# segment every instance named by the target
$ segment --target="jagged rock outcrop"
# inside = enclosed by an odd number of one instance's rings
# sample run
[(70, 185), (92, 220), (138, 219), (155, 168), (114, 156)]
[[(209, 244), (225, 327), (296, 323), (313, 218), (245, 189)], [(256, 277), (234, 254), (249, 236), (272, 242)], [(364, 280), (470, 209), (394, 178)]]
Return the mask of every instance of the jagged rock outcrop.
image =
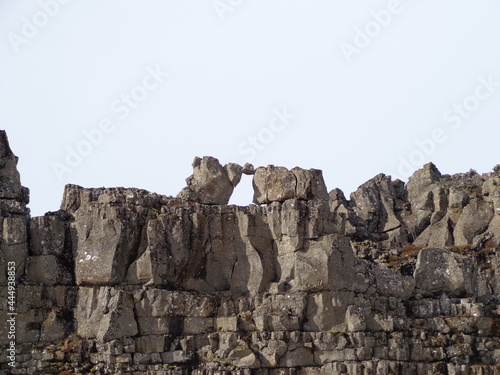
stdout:
[[(443, 175), (430, 163), (414, 174), (406, 184), (381, 174), (366, 182), (347, 199), (339, 188), (328, 193), (320, 171), (297, 168), (222, 165), (213, 157), (196, 158), (187, 187), (175, 198), (136, 189), (116, 188), (87, 189), (76, 185), (67, 185), (60, 210), (32, 219), (26, 206), (28, 191), (22, 187), (5, 134), (0, 134), (1, 265), (14, 260), (16, 314), (14, 368), (9, 354), (11, 326), (0, 324), (0, 374), (246, 374), (276, 375), (281, 374), (496, 374), (500, 372), (500, 217), (500, 167), (485, 175), (472, 172), (451, 176)], [(253, 174), (254, 205), (240, 207), (226, 204), (242, 173)], [(0, 300), (9, 301), (8, 277), (0, 276)], [(6, 323), (9, 304), (2, 304), (0, 318)]]
[(193, 162), (193, 174), (186, 181), (188, 186), (179, 193), (178, 197), (185, 200), (206, 204), (216, 204), (221, 205), (228, 204), (229, 200), (234, 188), (240, 181), (242, 173), (242, 167), (235, 163), (229, 163), (223, 167), (216, 158), (206, 156), (202, 158), (196, 157)]
[(283, 167), (276, 167), (272, 165), (265, 167), (260, 167), (255, 170), (253, 180), (254, 193), (253, 202), (257, 204), (268, 204), (274, 202), (282, 202), (291, 199), (300, 199), (304, 200), (321, 199), (325, 200), (328, 199), (328, 193), (320, 170), (311, 169), (307, 170), (297, 167), (290, 170)]
[(414, 275), (417, 288), (432, 293), (444, 293), (458, 297), (463, 296), (472, 296), (477, 294), (477, 264), (472, 258), (453, 253), (447, 250), (435, 248), (425, 248), (419, 252)]
[(0, 259), (0, 284), (6, 284), (7, 280), (7, 270), (10, 265), (16, 269), (16, 279), (18, 280), (22, 277), (26, 263), (26, 259), (28, 255), (28, 232), (27, 227), (29, 219), (29, 210), (26, 206), (29, 202), (29, 190), (21, 185), (19, 172), (17, 170), (17, 165), (18, 159), (11, 151), (5, 131), (0, 131), (0, 216), (1, 220)]

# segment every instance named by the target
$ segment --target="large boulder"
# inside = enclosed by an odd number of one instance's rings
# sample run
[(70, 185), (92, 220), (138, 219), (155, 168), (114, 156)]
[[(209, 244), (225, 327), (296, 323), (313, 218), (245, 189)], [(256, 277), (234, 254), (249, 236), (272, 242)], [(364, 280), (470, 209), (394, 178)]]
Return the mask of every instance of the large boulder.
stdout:
[(206, 156), (202, 158), (196, 157), (193, 162), (193, 174), (185, 180), (188, 185), (178, 194), (178, 198), (203, 204), (214, 204), (223, 205), (228, 203), (235, 187), (240, 181), (242, 173), (242, 167), (234, 163), (230, 163), (223, 167), (216, 158)]
[(412, 236), (416, 239), (430, 224), (437, 223), (445, 216), (448, 205), (447, 191), (440, 185), (442, 175), (434, 164), (429, 163), (412, 175), (406, 185), (407, 194), (407, 198), (411, 208), (411, 213), (405, 217), (406, 224)]
[(253, 178), (253, 183), (254, 193), (253, 202), (257, 204), (268, 204), (276, 201), (282, 202), (295, 197), (296, 181), (294, 174), (284, 167), (276, 167), (272, 165), (266, 167), (258, 167), (255, 171)]
[(129, 293), (110, 287), (80, 287), (78, 294), (78, 306), (75, 312), (75, 316), (78, 334), (86, 338), (96, 338), (100, 340), (108, 341), (128, 336), (135, 336), (138, 332), (138, 328), (134, 312), (134, 303), (133, 296)]
[(452, 228), (450, 220), (447, 215), (438, 222), (433, 225), (428, 226), (417, 238), (413, 243), (414, 246), (423, 247), (442, 247), (454, 245), (454, 241), (452, 233)]
[(456, 225), (453, 233), (455, 240), (455, 245), (469, 245), (475, 243), (474, 238), (487, 230), (494, 216), (494, 206), (492, 202), (489, 202), (479, 198), (471, 200), (469, 204), (463, 209)]
[(387, 244), (395, 246), (401, 246), (406, 244), (408, 239), (408, 235), (401, 221), (398, 216), (401, 209), (400, 192), (396, 188), (400, 186), (391, 180), (391, 177), (383, 174), (379, 174), (359, 187), (356, 191), (351, 194), (350, 207), (356, 215), (358, 219), (356, 225), (363, 227), (378, 240), (385, 240)]
[(340, 235), (327, 235), (314, 240), (305, 242), (303, 251), (299, 251), (295, 252), (295, 279), (291, 283), (295, 290), (312, 292), (328, 290), (350, 290), (360, 292), (366, 291), (373, 281), (373, 277), (367, 264), (355, 257), (348, 238)]
[(329, 196), (320, 170), (312, 169), (306, 170), (301, 168), (295, 167), (291, 171), (284, 167), (277, 167), (273, 165), (265, 167), (260, 167), (255, 170), (253, 181), (254, 195), (253, 202), (257, 204), (268, 204), (274, 202), (282, 202), (286, 200), (295, 198), (303, 200), (311, 200), (315, 199), (328, 200)]
[(435, 248), (425, 248), (419, 252), (415, 269), (414, 276), (417, 288), (430, 293), (446, 293), (451, 295), (460, 297), (465, 296), (472, 297), (477, 294), (477, 288), (478, 268), (475, 259), (457, 254), (445, 249)]

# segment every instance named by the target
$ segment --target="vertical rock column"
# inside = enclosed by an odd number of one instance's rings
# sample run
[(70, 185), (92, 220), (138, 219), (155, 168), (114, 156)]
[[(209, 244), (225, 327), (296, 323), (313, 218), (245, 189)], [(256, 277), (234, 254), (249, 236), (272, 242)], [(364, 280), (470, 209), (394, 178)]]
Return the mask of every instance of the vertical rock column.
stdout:
[(19, 172), (17, 170), (17, 165), (18, 159), (11, 151), (5, 131), (0, 131), (0, 225), (1, 231), (0, 254), (0, 284), (4, 285), (6, 282), (6, 269), (8, 262), (15, 262), (16, 274), (17, 279), (21, 278), (24, 273), (24, 269), (26, 258), (28, 254), (27, 228), (29, 217), (29, 209), (25, 206), (29, 201), (29, 190), (21, 185)]
[(11, 278), (15, 272), (16, 283), (23, 277), (25, 268), (26, 259), (28, 255), (28, 239), (27, 230), (29, 218), (29, 210), (25, 207), (29, 200), (29, 190), (21, 185), (20, 178), (17, 168), (18, 159), (11, 151), (5, 130), (0, 132), (0, 255), (0, 346), (7, 345), (9, 328), (6, 323), (8, 312), (16, 312), (16, 304), (8, 305), (8, 291), (9, 273)]

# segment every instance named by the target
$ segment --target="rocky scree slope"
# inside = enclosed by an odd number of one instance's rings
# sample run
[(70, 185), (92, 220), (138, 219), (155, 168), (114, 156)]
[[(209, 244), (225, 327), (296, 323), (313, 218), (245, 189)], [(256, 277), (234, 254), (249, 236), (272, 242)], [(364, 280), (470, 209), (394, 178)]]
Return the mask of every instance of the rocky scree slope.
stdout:
[[(347, 199), (338, 188), (328, 193), (320, 171), (297, 168), (240, 166), (232, 163), (223, 166), (213, 157), (196, 158), (186, 187), (174, 198), (136, 189), (114, 188), (89, 189), (68, 184), (60, 210), (32, 219), (27, 208), (29, 192), (21, 183), (5, 132), (0, 133), (0, 206), (1, 224), (0, 267), (5, 271), (10, 261), (16, 263), (16, 367), (9, 366), (7, 324), (0, 323), (0, 374), (303, 374), (499, 374), (500, 350), (500, 187), (500, 169), (482, 176), (473, 171), (452, 176), (442, 175), (432, 163), (424, 166), (405, 183), (382, 174), (365, 183)], [(253, 175), (254, 205), (240, 207), (226, 204), (243, 173)], [(7, 276), (0, 272), (0, 301), (8, 301)], [(1, 302), (0, 319), (7, 321), (7, 302)]]

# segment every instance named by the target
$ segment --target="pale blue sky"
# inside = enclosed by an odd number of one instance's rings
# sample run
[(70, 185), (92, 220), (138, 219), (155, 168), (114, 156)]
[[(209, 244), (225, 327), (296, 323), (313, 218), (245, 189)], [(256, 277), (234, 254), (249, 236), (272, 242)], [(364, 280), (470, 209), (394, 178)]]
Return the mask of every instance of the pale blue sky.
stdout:
[[(255, 166), (270, 164), (322, 169), (329, 190), (339, 186), (347, 195), (368, 179), (381, 172), (406, 179), (410, 172), (432, 160), (443, 173), (465, 172), (472, 168), (484, 173), (500, 162), (498, 142), (500, 131), (500, 50), (498, 46), (500, 2), (492, 0), (474, 2), (462, 0), (424, 1), (241, 0), (111, 0), (105, 1), (81, 0), (1, 1), (0, 6), (0, 127), (6, 130), (19, 163), (23, 184), (31, 189), (31, 207), (33, 216), (58, 209), (66, 182), (88, 187), (111, 186), (139, 187), (167, 195), (176, 195), (185, 184), (194, 156), (213, 155), (223, 163), (251, 161)], [(232, 201), (241, 205), (252, 202), (251, 182), (247, 177)]]

